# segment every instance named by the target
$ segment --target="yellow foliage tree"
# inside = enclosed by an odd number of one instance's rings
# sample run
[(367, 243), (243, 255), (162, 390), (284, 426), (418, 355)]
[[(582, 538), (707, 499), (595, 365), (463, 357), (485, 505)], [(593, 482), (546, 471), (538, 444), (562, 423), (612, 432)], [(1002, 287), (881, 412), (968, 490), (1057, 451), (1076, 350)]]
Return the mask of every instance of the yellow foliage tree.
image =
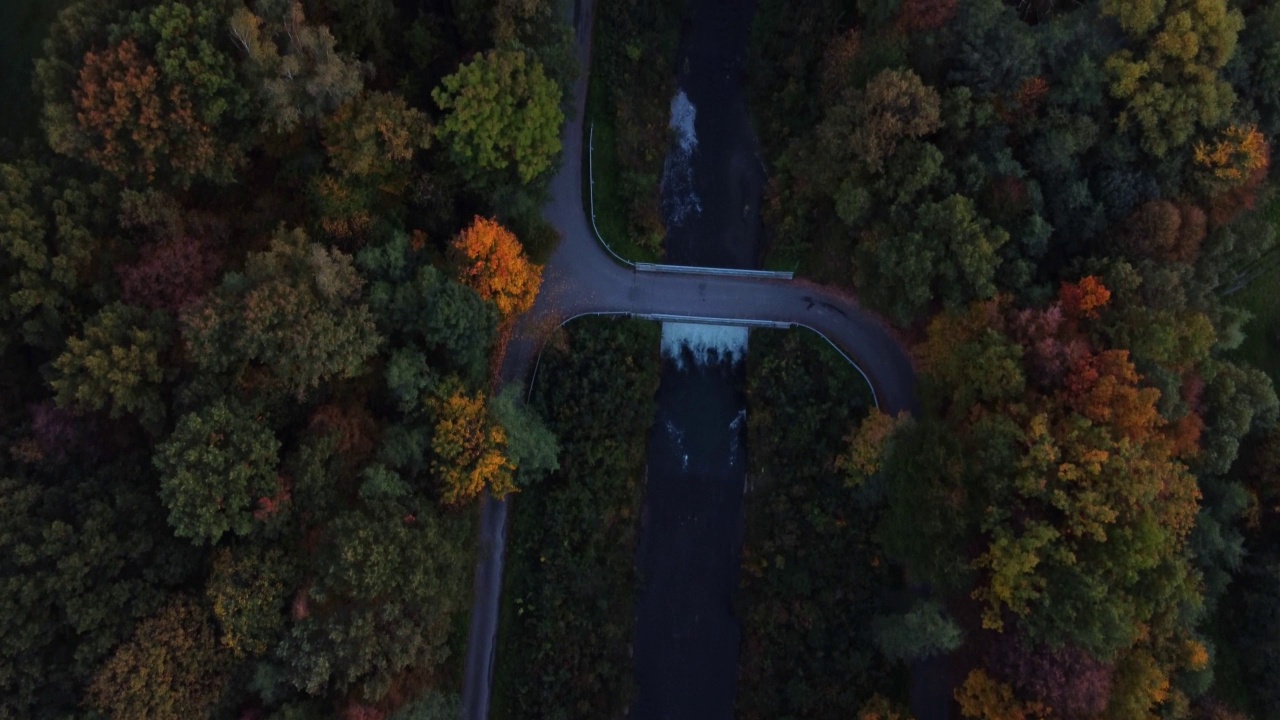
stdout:
[(517, 490), (514, 481), (515, 464), (506, 456), (507, 438), (504, 428), (490, 419), (483, 395), (469, 395), (461, 390), (435, 403), (434, 409), (437, 419), (432, 444), (434, 458), (432, 467), (443, 488), (442, 499), (446, 504), (458, 504), (474, 498), (486, 489), (499, 498)]
[(1016, 697), (1011, 687), (992, 678), (982, 668), (970, 672), (963, 684), (956, 690), (954, 695), (961, 707), (962, 716), (975, 720), (1041, 720), (1050, 716), (1050, 711), (1039, 702), (1024, 703)]
[(846, 483), (852, 486), (859, 485), (877, 473), (886, 454), (887, 442), (894, 432), (905, 420), (905, 414), (896, 418), (884, 413), (877, 408), (873, 409), (846, 438), (848, 451), (837, 458), (835, 466), (846, 474)]
[(1254, 173), (1267, 167), (1269, 162), (1269, 147), (1266, 139), (1256, 126), (1243, 126), (1233, 125), (1226, 128), (1218, 139), (1210, 144), (1200, 140), (1194, 147), (1194, 161), (1202, 171), (1203, 182), (1213, 191), (1225, 191), (1242, 185), (1250, 179)]
[(494, 301), (504, 319), (526, 312), (533, 304), (541, 284), (541, 268), (528, 259), (515, 235), (495, 221), (477, 216), (471, 226), (457, 237), (453, 244), (453, 250), (459, 269), (460, 280), (477, 291), (483, 298)]

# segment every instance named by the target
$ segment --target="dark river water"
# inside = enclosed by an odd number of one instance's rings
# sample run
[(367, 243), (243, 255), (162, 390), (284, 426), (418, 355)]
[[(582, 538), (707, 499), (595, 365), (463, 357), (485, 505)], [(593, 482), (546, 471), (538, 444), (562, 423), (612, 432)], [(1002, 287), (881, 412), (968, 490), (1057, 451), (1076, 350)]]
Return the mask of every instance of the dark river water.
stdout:
[[(638, 694), (631, 715), (638, 720), (726, 720), (733, 717), (741, 630), (733, 611), (733, 596), (738, 586), (744, 522), (743, 495), (746, 468), (744, 372), (745, 330), (667, 324), (664, 328), (664, 365), (657, 397), (658, 411), (648, 447), (648, 479), (637, 559), (643, 582), (637, 604), (635, 654)], [(672, 102), (674, 141), (663, 176), (663, 209), (669, 231), (664, 243), (667, 263), (740, 268), (758, 267), (761, 254), (759, 203), (765, 178), (747, 106), (744, 71), (755, 0), (687, 0), (689, 15), (677, 70), (680, 92)]]

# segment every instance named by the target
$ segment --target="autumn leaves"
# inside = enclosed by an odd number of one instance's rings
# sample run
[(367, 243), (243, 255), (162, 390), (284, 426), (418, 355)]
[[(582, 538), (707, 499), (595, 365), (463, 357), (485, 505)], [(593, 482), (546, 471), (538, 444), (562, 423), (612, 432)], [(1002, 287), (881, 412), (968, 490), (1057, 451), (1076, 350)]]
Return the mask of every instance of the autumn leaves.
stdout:
[[(486, 490), (500, 498), (517, 490), (514, 477), (517, 466), (509, 455), (507, 430), (486, 408), (486, 397), (481, 394), (470, 394), (462, 387), (433, 402), (437, 419), (432, 445), (434, 456), (433, 468), (444, 488), (442, 499), (449, 504), (464, 503)], [(541, 283), (541, 268), (529, 261), (515, 235), (492, 219), (478, 218), (454, 240), (451, 250), (460, 280), (498, 308), (502, 321), (497, 342), (507, 342), (511, 322), (532, 307)]]

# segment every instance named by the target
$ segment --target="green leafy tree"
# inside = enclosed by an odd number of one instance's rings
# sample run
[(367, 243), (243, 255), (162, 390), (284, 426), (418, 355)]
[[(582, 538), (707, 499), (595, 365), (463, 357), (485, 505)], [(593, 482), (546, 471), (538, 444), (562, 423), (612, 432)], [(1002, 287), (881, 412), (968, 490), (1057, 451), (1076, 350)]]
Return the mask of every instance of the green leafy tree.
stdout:
[(97, 189), (72, 180), (54, 183), (49, 170), (33, 163), (0, 164), (0, 317), (25, 343), (55, 352), (61, 349), (71, 321), (95, 297), (101, 295), (95, 270), (101, 263), (102, 242), (91, 229)]
[(262, 655), (273, 646), (285, 627), (285, 609), (291, 588), (288, 584), (292, 577), (290, 562), (279, 547), (265, 550), (253, 544), (231, 548), (220, 548), (214, 555), (211, 572), (206, 587), (206, 597), (221, 630), (221, 644), (239, 658)]
[(397, 348), (388, 369), (389, 383), (406, 410), (421, 402), (421, 391), (426, 389), (429, 375), (428, 366), (456, 373), (478, 390), (487, 379), (489, 351), (493, 344), (497, 322), (497, 307), (485, 301), (471, 288), (451, 280), (412, 248), (410, 238), (398, 232), (384, 245), (363, 249), (358, 258), (359, 266), (369, 279), (368, 301), (379, 328)]
[(471, 179), (513, 176), (525, 185), (548, 171), (561, 148), (559, 136), (564, 117), (560, 107), (560, 89), (544, 74), (541, 64), (520, 51), (494, 51), (481, 54), (447, 78), (431, 94), (446, 116), (437, 130), (465, 175)]
[(1240, 36), (1240, 61), (1246, 70), (1245, 77), (1236, 83), (1237, 91), (1251, 99), (1262, 115), (1262, 127), (1272, 139), (1280, 133), (1280, 6), (1275, 3), (1261, 3), (1247, 18), (1245, 26)]
[(1115, 16), (1131, 40), (1132, 48), (1119, 51), (1106, 59), (1106, 71), (1111, 80), (1111, 95), (1125, 104), (1119, 119), (1121, 128), (1136, 128), (1144, 150), (1160, 158), (1186, 145), (1200, 129), (1214, 129), (1226, 119), (1235, 101), (1235, 93), (1220, 72), (1236, 50), (1237, 37), (1244, 24), (1241, 14), (1224, 0), (1105, 0), (1102, 5), (1103, 12)]
[(127, 413), (135, 415), (147, 426), (156, 427), (164, 418), (166, 410), (161, 392), (165, 373), (162, 358), (171, 343), (169, 328), (161, 317), (131, 306), (116, 303), (106, 307), (86, 324), (81, 337), (68, 337), (66, 350), (53, 362), (54, 377), (50, 382), (60, 406), (95, 410), (109, 408), (112, 418), (118, 418)]
[(555, 436), (536, 412), (520, 401), (520, 389), (514, 385), (509, 385), (490, 402), (490, 412), (496, 422), (504, 429), (507, 440), (507, 453), (515, 467), (519, 484), (527, 485), (558, 469), (559, 444)]
[(376, 702), (384, 697), (397, 677), (407, 669), (430, 674), (450, 655), (449, 641), (456, 614), (464, 608), (471, 558), (471, 524), (463, 519), (442, 516), (429, 506), (408, 513), (395, 506), (382, 513), (372, 509), (347, 511), (331, 521), (325, 544), (320, 549), (315, 583), (310, 592), (304, 619), (292, 625), (278, 652), (287, 661), (289, 677), (297, 687), (313, 695), (353, 692), (365, 701)]
[(959, 647), (963, 641), (963, 632), (957, 622), (947, 614), (941, 604), (934, 600), (918, 601), (908, 612), (877, 618), (873, 624), (875, 640), (882, 653), (895, 661), (908, 662), (950, 652)]
[(207, 302), (182, 314), (183, 332), (192, 358), (206, 372), (239, 374), (252, 365), (266, 368), (275, 386), (301, 396), (328, 378), (353, 378), (381, 344), (370, 310), (361, 300), (362, 280), (349, 255), (310, 242), (302, 230), (287, 231), (282, 228), (273, 238), (269, 250), (249, 255), (242, 273), (229, 274)]
[(181, 418), (171, 436), (159, 446), (154, 462), (161, 475), (160, 494), (169, 511), (169, 520), (176, 534), (196, 542), (216, 543), (227, 532), (246, 536), (254, 525), (254, 512), (260, 498), (275, 496), (278, 489), (276, 467), (280, 444), (270, 429), (247, 408), (234, 406), (227, 399), (220, 399), (210, 406)]
[(895, 236), (865, 240), (859, 249), (862, 285), (899, 319), (905, 321), (919, 313), (930, 300), (939, 299), (954, 307), (973, 299), (991, 298), (996, 292), (996, 273), (1002, 261), (1000, 250), (1009, 240), (1009, 233), (983, 217), (971, 199), (957, 193), (939, 202), (928, 202), (916, 209), (901, 233)]
[(0, 678), (0, 718), (69, 717), (79, 711), (85, 688), (113, 650), (128, 638), (136, 622), (158, 610), (174, 587), (191, 582), (203, 561), (191, 544), (175, 539), (164, 518), (145, 459), (133, 454), (98, 460), (74, 448), (65, 448), (69, 457), (53, 472), (44, 475), (34, 469), (0, 476), (0, 558)]

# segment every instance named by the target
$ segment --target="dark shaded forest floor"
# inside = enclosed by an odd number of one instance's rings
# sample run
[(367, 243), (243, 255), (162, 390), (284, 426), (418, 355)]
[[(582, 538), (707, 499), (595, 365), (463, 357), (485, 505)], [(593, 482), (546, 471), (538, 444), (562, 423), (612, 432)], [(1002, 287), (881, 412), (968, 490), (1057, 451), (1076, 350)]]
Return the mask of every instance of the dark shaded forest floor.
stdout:
[(0, 4), (0, 96), (6, 99), (0, 107), (0, 137), (16, 139), (33, 132), (37, 127), (39, 114), (31, 84), (35, 57), (40, 53), (42, 42), (55, 16), (71, 0), (7, 0)]

